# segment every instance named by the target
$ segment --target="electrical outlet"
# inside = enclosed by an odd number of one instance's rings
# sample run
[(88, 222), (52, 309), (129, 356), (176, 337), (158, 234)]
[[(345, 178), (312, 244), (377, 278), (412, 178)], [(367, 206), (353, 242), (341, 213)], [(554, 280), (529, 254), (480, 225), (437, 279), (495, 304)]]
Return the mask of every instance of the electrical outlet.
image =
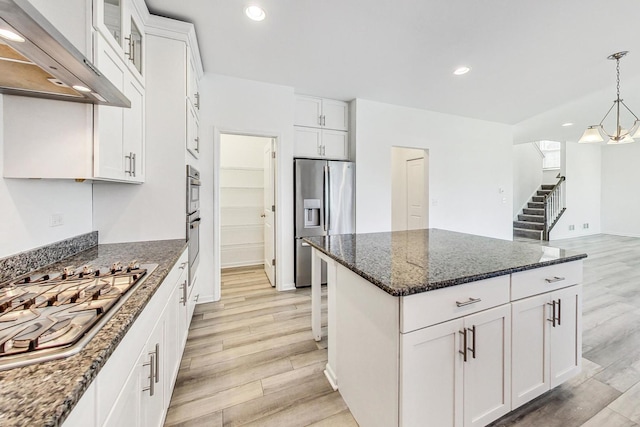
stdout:
[(583, 225), (583, 229), (588, 229), (589, 227), (589, 223), (584, 223)]
[(64, 224), (63, 214), (59, 213), (55, 213), (50, 216), (50, 227), (54, 227), (61, 226)]
[(569, 225), (569, 231), (571, 231), (575, 230), (575, 226), (573, 225)]

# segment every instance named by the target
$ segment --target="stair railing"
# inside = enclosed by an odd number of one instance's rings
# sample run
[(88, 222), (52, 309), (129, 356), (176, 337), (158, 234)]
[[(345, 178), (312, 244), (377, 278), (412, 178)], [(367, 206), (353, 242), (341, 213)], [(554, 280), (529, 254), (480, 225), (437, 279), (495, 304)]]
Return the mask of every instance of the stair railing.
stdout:
[(564, 198), (564, 184), (566, 177), (559, 174), (555, 177), (559, 179), (550, 192), (544, 196), (544, 221), (543, 240), (548, 242), (550, 233), (566, 209)]

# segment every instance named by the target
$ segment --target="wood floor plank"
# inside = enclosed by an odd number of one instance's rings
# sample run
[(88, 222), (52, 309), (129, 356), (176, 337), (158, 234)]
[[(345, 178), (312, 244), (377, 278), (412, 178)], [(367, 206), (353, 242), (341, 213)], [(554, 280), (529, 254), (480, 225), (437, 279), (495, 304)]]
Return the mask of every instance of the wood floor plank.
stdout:
[(304, 331), (296, 333), (273, 338), (246, 345), (240, 346), (201, 356), (193, 356), (191, 362), (191, 369), (197, 368), (217, 363), (254, 353), (279, 347), (285, 347), (291, 344), (304, 341), (308, 341), (312, 339), (309, 331)]
[(213, 374), (221, 374), (242, 367), (247, 367), (264, 363), (276, 359), (289, 356), (289, 355), (303, 353), (313, 351), (317, 348), (313, 340), (309, 340), (291, 345), (251, 354), (222, 362), (201, 367), (185, 372), (181, 372), (176, 381), (176, 385), (188, 382), (198, 381), (199, 378)]
[(334, 415), (317, 422), (310, 424), (309, 427), (358, 427), (358, 425), (348, 409)]
[(337, 414), (347, 409), (346, 404), (338, 392), (332, 392), (325, 395), (299, 403), (288, 408), (277, 412), (244, 425), (248, 426), (275, 427), (285, 427), (306, 426), (313, 423), (327, 418)]
[(288, 388), (304, 384), (311, 379), (320, 377), (320, 375), (324, 370), (326, 365), (326, 361), (312, 364), (296, 369), (292, 369), (288, 371), (267, 377), (262, 378), (262, 385), (264, 395), (281, 391)]
[(259, 420), (300, 405), (309, 400), (315, 400), (327, 394), (334, 393), (326, 379), (318, 376), (307, 382), (296, 386), (286, 388), (277, 392), (256, 398), (241, 405), (237, 405), (223, 410), (224, 427), (244, 425)]
[(262, 379), (266, 375), (274, 375), (292, 371), (293, 369), (288, 358), (281, 358), (263, 363), (247, 367), (243, 366), (222, 373), (218, 372), (212, 372), (208, 375), (201, 375), (194, 381), (186, 382), (182, 382), (175, 387), (171, 402), (173, 406), (184, 404), (194, 400), (201, 399), (216, 393), (233, 388)]
[(170, 425), (192, 420), (217, 412), (240, 403), (252, 400), (262, 395), (262, 390), (260, 381), (256, 381), (231, 389), (222, 391), (204, 398), (191, 401), (187, 403), (170, 407), (167, 416), (166, 424)]

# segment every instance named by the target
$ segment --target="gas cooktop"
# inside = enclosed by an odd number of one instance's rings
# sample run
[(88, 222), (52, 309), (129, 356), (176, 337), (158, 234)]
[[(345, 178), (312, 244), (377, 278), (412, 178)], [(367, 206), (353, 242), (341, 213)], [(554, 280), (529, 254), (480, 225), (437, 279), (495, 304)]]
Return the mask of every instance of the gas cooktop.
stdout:
[(84, 266), (80, 268), (67, 267), (61, 272), (28, 276), (4, 285), (0, 285), (0, 371), (24, 365), (70, 356), (80, 351), (112, 316), (133, 292), (157, 266), (157, 264), (139, 264), (135, 260), (123, 266), (119, 261), (107, 267)]

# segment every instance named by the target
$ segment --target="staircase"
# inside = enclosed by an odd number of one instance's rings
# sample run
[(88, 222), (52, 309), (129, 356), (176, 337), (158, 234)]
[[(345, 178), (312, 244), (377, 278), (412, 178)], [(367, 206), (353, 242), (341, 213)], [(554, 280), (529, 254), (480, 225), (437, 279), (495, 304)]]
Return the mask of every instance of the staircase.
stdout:
[(523, 213), (518, 215), (518, 220), (513, 222), (513, 237), (523, 237), (538, 240), (543, 240), (544, 236), (545, 220), (544, 216), (545, 208), (544, 199), (554, 188), (553, 184), (548, 185), (544, 184), (541, 187), (527, 204), (527, 208), (523, 208)]

